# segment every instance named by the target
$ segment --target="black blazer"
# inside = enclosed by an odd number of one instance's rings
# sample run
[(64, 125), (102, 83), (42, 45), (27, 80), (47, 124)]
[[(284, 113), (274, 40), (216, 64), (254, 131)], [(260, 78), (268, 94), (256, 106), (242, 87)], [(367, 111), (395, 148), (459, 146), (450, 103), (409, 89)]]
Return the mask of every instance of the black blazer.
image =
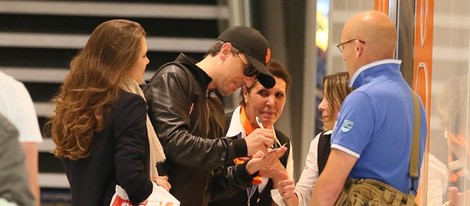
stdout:
[(149, 150), (149, 145), (146, 124), (146, 105), (144, 99), (138, 95), (125, 92), (122, 92), (120, 96), (106, 116), (105, 126), (102, 131), (94, 133), (91, 149), (88, 156), (77, 160), (61, 159), (70, 185), (72, 198), (71, 203), (72, 206), (90, 205), (109, 205), (117, 183), (125, 189), (131, 201), (138, 204), (143, 201), (151, 194), (153, 186), (149, 176), (149, 163), (150, 159)]

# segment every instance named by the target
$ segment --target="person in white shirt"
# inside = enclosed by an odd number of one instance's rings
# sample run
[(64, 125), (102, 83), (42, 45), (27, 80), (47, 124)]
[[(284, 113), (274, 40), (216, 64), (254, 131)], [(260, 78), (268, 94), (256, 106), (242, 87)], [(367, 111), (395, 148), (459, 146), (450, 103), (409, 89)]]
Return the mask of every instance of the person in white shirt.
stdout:
[(246, 138), (259, 128), (265, 128), (273, 131), (275, 141), (274, 148), (285, 146), (288, 150), (274, 163), (268, 165), (259, 171), (259, 175), (252, 178), (246, 178), (240, 173), (236, 174), (235, 180), (230, 180), (233, 178), (227, 174), (231, 166), (236, 163), (230, 163), (224, 171), (216, 176), (217, 180), (225, 183), (221, 185), (230, 185), (231, 182), (238, 182), (236, 189), (231, 195), (228, 191), (227, 187), (217, 187), (213, 186), (215, 190), (224, 190), (223, 196), (217, 193), (214, 194), (210, 206), (243, 206), (247, 205), (268, 206), (272, 206), (272, 200), (270, 192), (281, 178), (277, 175), (279, 170), (287, 174), (292, 178), (293, 170), (293, 163), (291, 142), (289, 138), (280, 131), (276, 129), (274, 125), (281, 116), (288, 96), (288, 92), (291, 81), (290, 75), (286, 67), (279, 60), (271, 59), (266, 66), (267, 70), (272, 74), (275, 80), (275, 85), (271, 88), (267, 88), (258, 82), (255, 82), (251, 87), (243, 86), (240, 95), (241, 99), (238, 107), (232, 112), (225, 114), (226, 137)]
[(24, 153), (30, 188), (35, 198), (35, 204), (36, 206), (40, 205), (40, 190), (38, 176), (38, 144), (43, 141), (43, 138), (39, 126), (38, 121), (33, 102), (26, 88), (23, 83), (16, 80), (12, 77), (0, 71), (0, 113), (14, 125), (19, 130), (19, 140)]
[(289, 205), (287, 206), (296, 205), (309, 205), (312, 191), (318, 178), (325, 166), (330, 150), (330, 140), (333, 128), (340, 108), (343, 101), (352, 90), (348, 87), (349, 77), (348, 72), (341, 72), (325, 76), (323, 80), (323, 99), (318, 108), (322, 114), (321, 119), (324, 125), (325, 131), (318, 134), (311, 142), (309, 151), (306, 160), (306, 165), (297, 184), (294, 187), (294, 181), (286, 176), (285, 179), (279, 182), (278, 189), (272, 191), (272, 197), (275, 203), (280, 206)]

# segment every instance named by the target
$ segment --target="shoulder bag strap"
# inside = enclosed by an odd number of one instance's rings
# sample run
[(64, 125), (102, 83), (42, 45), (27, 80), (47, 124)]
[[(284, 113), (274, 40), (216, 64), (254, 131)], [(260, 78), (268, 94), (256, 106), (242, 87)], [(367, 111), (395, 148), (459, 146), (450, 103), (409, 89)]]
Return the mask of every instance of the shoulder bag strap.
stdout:
[(417, 94), (413, 91), (411, 89), (412, 97), (413, 95), (414, 113), (414, 122), (413, 133), (412, 146), (410, 158), (409, 171), (409, 176), (411, 177), (412, 181), (412, 190), (415, 189), (413, 185), (413, 181), (418, 178), (418, 172), (419, 150), (420, 128), (420, 110), (418, 98)]

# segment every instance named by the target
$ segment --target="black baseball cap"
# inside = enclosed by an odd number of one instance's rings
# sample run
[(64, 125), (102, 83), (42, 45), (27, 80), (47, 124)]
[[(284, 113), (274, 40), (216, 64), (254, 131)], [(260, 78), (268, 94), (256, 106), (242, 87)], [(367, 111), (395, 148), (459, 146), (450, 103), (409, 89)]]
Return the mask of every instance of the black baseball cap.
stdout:
[(268, 42), (264, 36), (260, 32), (253, 28), (245, 26), (232, 26), (227, 29), (219, 35), (217, 39), (222, 41), (231, 43), (234, 47), (245, 54), (249, 60), (251, 64), (256, 70), (260, 72), (257, 77), (258, 81), (266, 88), (272, 88), (276, 83), (274, 78), (271, 74), (266, 67), (267, 63), (270, 61), (271, 53), (270, 47)]

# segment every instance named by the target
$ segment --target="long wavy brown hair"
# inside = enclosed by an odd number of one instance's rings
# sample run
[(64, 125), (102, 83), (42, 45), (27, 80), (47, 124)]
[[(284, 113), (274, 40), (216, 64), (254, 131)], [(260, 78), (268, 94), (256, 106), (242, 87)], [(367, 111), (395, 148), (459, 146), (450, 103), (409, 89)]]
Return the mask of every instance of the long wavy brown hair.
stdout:
[(328, 106), (332, 110), (329, 118), (333, 118), (333, 114), (337, 114), (340, 107), (341, 107), (342, 103), (346, 97), (352, 90), (348, 85), (349, 83), (349, 76), (348, 72), (339, 72), (330, 75), (326, 75), (323, 79), (323, 88), (325, 92), (324, 94), (327, 101), (329, 105)]
[(94, 132), (100, 132), (104, 127), (108, 111), (109, 112), (111, 104), (116, 101), (122, 85), (130, 78), (130, 70), (138, 57), (138, 53), (141, 48), (141, 41), (145, 37), (146, 33), (140, 24), (127, 20), (117, 19), (104, 22), (94, 30), (85, 46), (72, 60), (70, 64), (71, 69), (69, 74), (66, 76), (57, 96), (53, 99), (56, 104), (55, 112), (53, 116), (46, 125), (46, 132), (50, 133), (52, 139), (56, 145), (54, 152), (55, 156), (62, 158), (68, 158), (74, 160), (86, 157), (91, 149)]

